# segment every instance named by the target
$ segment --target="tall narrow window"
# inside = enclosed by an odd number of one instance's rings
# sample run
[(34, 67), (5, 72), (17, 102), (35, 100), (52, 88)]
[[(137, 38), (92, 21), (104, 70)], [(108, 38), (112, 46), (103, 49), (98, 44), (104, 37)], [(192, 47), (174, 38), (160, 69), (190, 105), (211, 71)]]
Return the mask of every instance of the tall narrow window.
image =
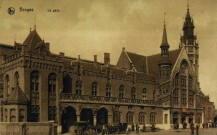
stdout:
[(173, 102), (174, 104), (178, 104), (179, 103), (178, 99), (179, 101), (179, 91), (178, 90), (180, 89), (176, 88), (175, 88), (173, 92)]
[(25, 112), (25, 110), (24, 109), (20, 109), (19, 114), (19, 122), (24, 122)]
[(150, 114), (150, 124), (154, 124), (155, 122), (155, 114), (156, 113), (152, 112)]
[(15, 82), (14, 80), (15, 86), (17, 86), (19, 85), (19, 73), (17, 71), (14, 76)]
[(10, 76), (6, 75), (5, 80), (5, 88), (7, 92), (7, 95), (10, 95), (11, 93), (10, 89), (9, 88), (9, 77)]
[(72, 93), (72, 79), (69, 74), (65, 75), (64, 74), (63, 81), (63, 93)]
[(124, 85), (120, 85), (119, 90), (119, 98), (124, 98)]
[(126, 115), (126, 121), (128, 124), (132, 124), (133, 122), (133, 112), (128, 112)]
[(168, 124), (168, 114), (164, 114), (164, 124)]
[(16, 122), (16, 110), (15, 109), (11, 109), (10, 112), (10, 122)]
[(93, 82), (92, 85), (92, 96), (97, 96), (97, 82)]
[(33, 71), (30, 76), (30, 106), (29, 115), (31, 116), (27, 117), (30, 119), (27, 121), (34, 122), (38, 122), (39, 120), (40, 109), (39, 102), (39, 72), (37, 71)]
[(189, 90), (189, 100), (188, 98), (189, 101), (188, 102), (189, 106), (193, 107), (194, 105), (194, 94), (193, 90)]
[(56, 74), (52, 73), (50, 75), (49, 73), (48, 80), (48, 120), (54, 120), (55, 122), (56, 118), (56, 109), (57, 111), (56, 104)]
[(6, 108), (5, 110), (5, 122), (8, 122), (7, 118), (8, 120), (8, 112)]
[(113, 116), (113, 122), (116, 123), (120, 123), (120, 112), (118, 111), (114, 111)]
[(140, 124), (144, 124), (145, 122), (145, 113), (144, 112), (140, 112), (139, 115), (139, 122)]
[(106, 97), (111, 97), (111, 86), (112, 85), (108, 84), (106, 86)]
[(134, 87), (132, 87), (131, 92), (131, 99), (136, 99), (136, 88)]
[(147, 89), (145, 88), (143, 88), (142, 93), (142, 99), (145, 100), (146, 100), (146, 95)]
[(175, 79), (175, 86), (177, 87), (179, 84), (179, 78), (178, 74), (176, 74)]
[(182, 74), (181, 79), (181, 85), (182, 87), (186, 87), (186, 76), (183, 76)]
[(181, 103), (184, 105), (186, 105), (186, 99), (187, 101), (186, 93), (186, 89), (182, 89), (181, 92)]
[(193, 80), (191, 76), (189, 74), (189, 81), (188, 85), (189, 89), (192, 89)]
[(78, 95), (82, 95), (82, 81), (78, 80), (77, 82), (76, 80), (76, 94)]

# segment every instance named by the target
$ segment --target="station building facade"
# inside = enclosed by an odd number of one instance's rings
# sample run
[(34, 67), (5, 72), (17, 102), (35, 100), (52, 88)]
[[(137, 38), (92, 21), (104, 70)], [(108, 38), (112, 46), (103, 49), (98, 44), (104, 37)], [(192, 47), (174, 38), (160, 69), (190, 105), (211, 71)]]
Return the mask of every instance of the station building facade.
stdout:
[(58, 123), (58, 131), (63, 132), (68, 132), (70, 127), (78, 122), (86, 121), (91, 125), (105, 124), (116, 125), (123, 123), (130, 125), (135, 124), (148, 126), (155, 124), (158, 128), (167, 129), (173, 128), (173, 124), (192, 123), (196, 123), (200, 124), (213, 121), (215, 108), (214, 103), (209, 101), (209, 97), (204, 95), (201, 89), (198, 81), (199, 59), (199, 46), (194, 31), (194, 25), (193, 20), (190, 15), (189, 8), (187, 12), (182, 30), (183, 34), (180, 38), (180, 43), (176, 50), (169, 50), (170, 46), (167, 39), (166, 24), (164, 24), (162, 42), (160, 46), (161, 53), (149, 56), (145, 56), (130, 52), (129, 53), (124, 47), (116, 65), (110, 64), (110, 53), (104, 53), (104, 62), (102, 63), (97, 61), (97, 57), (95, 54), (93, 60), (87, 60), (80, 58), (67, 57), (61, 51), (58, 55), (50, 52), (50, 44), (41, 39), (36, 30), (36, 27), (31, 31), (23, 43), (19, 43), (15, 42), (14, 45), (0, 45), (1, 93), (1, 113), (0, 118), (1, 122), (43, 122), (54, 121)]

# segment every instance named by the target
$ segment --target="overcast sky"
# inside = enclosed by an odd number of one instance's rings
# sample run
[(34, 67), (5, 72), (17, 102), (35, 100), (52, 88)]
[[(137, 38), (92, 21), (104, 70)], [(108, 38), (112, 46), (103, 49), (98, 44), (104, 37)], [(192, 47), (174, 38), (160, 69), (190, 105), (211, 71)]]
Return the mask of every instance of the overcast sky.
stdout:
[[(45, 41), (50, 43), (51, 51), (55, 53), (65, 52), (65, 55), (76, 57), (81, 54), (81, 58), (93, 60), (93, 55), (98, 54), (98, 61), (103, 61), (103, 53), (107, 52), (111, 53), (111, 63), (116, 64), (123, 46), (128, 51), (144, 55), (148, 55), (155, 54), (160, 52), (160, 46), (162, 38), (163, 22), (163, 13), (166, 12), (166, 21), (168, 40), (171, 50), (177, 49), (180, 41), (180, 36), (187, 9), (187, 0), (64, 0), (64, 2), (60, 0), (45, 1), (41, 0), (4, 0), (0, 0), (0, 43), (3, 43), (13, 45), (14, 41), (22, 43), (29, 33), (29, 29), (34, 26), (34, 17), (37, 26), (37, 30), (39, 34)], [(200, 72), (199, 78), (202, 90), (205, 94), (209, 95), (212, 101), (214, 101), (217, 107), (217, 72), (217, 0), (189, 0), (190, 9), (190, 13), (193, 18), (195, 26), (195, 32), (198, 38), (200, 50), (199, 72)], [(9, 15), (6, 10), (10, 7), (15, 7), (15, 15)], [(28, 9), (29, 8), (33, 8), (34, 12), (19, 12), (20, 7)], [(59, 13), (48, 12), (48, 9), (59, 9)]]

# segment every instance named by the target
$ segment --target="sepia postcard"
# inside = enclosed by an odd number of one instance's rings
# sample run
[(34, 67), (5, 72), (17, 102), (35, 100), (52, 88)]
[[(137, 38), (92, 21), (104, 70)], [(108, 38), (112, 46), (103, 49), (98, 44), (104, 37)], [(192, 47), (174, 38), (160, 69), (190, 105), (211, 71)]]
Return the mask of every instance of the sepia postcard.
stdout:
[(182, 135), (186, 134), (217, 135), (217, 86), (217, 0), (63, 0), (0, 0), (0, 135), (99, 135), (114, 134), (127, 135), (142, 134), (147, 135)]

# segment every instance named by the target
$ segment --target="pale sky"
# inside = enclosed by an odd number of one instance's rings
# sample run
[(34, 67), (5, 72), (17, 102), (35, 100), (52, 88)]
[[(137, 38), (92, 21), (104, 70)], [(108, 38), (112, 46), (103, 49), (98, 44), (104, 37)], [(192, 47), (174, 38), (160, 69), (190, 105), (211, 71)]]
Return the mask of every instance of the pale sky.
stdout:
[[(55, 53), (65, 52), (65, 55), (75, 57), (81, 54), (81, 58), (93, 60), (93, 55), (98, 54), (98, 61), (103, 61), (103, 53), (107, 52), (111, 53), (111, 63), (116, 64), (123, 46), (128, 51), (143, 55), (148, 55), (155, 54), (160, 52), (160, 46), (162, 38), (163, 22), (163, 13), (166, 12), (166, 21), (168, 41), (170, 45), (170, 50), (177, 49), (180, 41), (180, 33), (182, 32), (182, 28), (187, 7), (187, 0), (63, 0), (46, 0), (0, 0), (0, 43), (3, 43), (13, 45), (15, 40), (22, 44), (29, 33), (30, 26), (34, 28), (34, 17), (37, 26), (37, 30), (42, 39), (44, 37), (45, 42), (49, 42), (51, 51)], [(217, 105), (217, 0), (189, 0), (190, 9), (190, 13), (193, 18), (200, 48), (199, 74), (200, 85), (202, 90), (205, 94), (210, 96), (211, 101), (215, 102), (216, 107)], [(20, 12), (19, 7), (26, 8), (33, 8), (34, 12)], [(10, 15), (6, 12), (9, 7), (15, 7), (15, 15)], [(49, 13), (47, 9), (58, 9), (61, 11), (57, 13)]]

